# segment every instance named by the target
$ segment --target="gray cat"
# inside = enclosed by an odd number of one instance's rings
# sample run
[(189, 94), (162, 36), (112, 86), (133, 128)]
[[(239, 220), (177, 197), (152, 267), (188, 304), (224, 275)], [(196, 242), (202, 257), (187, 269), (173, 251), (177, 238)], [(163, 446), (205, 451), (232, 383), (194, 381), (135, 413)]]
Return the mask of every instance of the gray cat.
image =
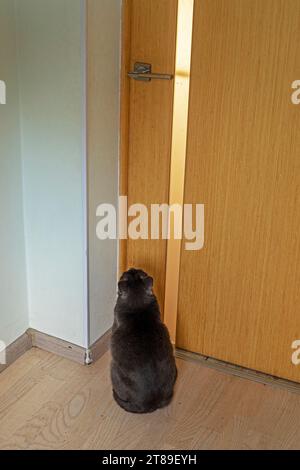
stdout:
[(137, 413), (147, 413), (152, 412), (169, 404), (173, 395), (173, 390), (177, 375), (177, 371), (172, 346), (167, 328), (161, 321), (158, 303), (153, 291), (153, 279), (141, 270), (131, 269), (122, 275), (118, 285), (118, 297), (116, 305), (111, 345), (112, 358), (111, 367), (111, 375), (113, 390), (113, 396), (118, 404), (127, 411)]

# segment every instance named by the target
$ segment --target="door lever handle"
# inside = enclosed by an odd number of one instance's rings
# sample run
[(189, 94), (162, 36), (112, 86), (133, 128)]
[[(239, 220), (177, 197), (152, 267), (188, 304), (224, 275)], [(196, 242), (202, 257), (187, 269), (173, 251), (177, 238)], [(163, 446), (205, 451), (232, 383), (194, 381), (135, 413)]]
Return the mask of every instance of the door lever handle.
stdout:
[(128, 77), (132, 78), (139, 81), (150, 81), (153, 79), (167, 80), (171, 80), (175, 77), (174, 76), (170, 74), (152, 73), (152, 68), (151, 64), (136, 62), (134, 65), (134, 71), (128, 73)]

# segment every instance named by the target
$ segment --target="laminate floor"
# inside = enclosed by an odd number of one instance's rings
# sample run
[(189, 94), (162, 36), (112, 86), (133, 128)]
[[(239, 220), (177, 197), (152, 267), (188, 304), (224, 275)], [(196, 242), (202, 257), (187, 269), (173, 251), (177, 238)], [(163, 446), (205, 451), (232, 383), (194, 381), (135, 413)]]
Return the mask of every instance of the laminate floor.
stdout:
[(94, 364), (85, 367), (47, 352), (33, 348), (0, 375), (0, 449), (145, 449), (149, 450), (194, 449), (300, 449), (300, 395), (219, 372), (196, 363), (178, 360), (179, 375), (174, 400), (168, 408), (146, 415), (128, 414), (117, 406), (112, 398), (109, 374), (109, 352)]

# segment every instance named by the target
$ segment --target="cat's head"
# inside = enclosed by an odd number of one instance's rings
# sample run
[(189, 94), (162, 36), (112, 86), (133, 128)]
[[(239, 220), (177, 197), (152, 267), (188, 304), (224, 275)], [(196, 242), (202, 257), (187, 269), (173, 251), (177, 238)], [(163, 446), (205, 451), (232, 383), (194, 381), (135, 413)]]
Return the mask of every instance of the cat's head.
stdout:
[(147, 300), (145, 299), (153, 297), (153, 278), (142, 270), (132, 268), (127, 271), (123, 273), (118, 284), (118, 294), (119, 298), (126, 299), (142, 299)]

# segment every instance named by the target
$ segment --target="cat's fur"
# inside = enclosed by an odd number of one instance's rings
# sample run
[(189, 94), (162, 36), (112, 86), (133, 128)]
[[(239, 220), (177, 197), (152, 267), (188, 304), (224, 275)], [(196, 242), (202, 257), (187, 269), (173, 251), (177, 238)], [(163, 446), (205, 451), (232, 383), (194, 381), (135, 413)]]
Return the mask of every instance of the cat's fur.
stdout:
[(118, 297), (116, 305), (111, 345), (112, 358), (111, 369), (111, 375), (114, 397), (117, 403), (128, 412), (143, 413), (152, 412), (169, 404), (172, 398), (173, 390), (177, 375), (177, 371), (172, 346), (167, 328), (161, 321), (158, 303), (152, 289), (153, 279), (141, 270), (131, 269), (122, 275), (118, 285)]

